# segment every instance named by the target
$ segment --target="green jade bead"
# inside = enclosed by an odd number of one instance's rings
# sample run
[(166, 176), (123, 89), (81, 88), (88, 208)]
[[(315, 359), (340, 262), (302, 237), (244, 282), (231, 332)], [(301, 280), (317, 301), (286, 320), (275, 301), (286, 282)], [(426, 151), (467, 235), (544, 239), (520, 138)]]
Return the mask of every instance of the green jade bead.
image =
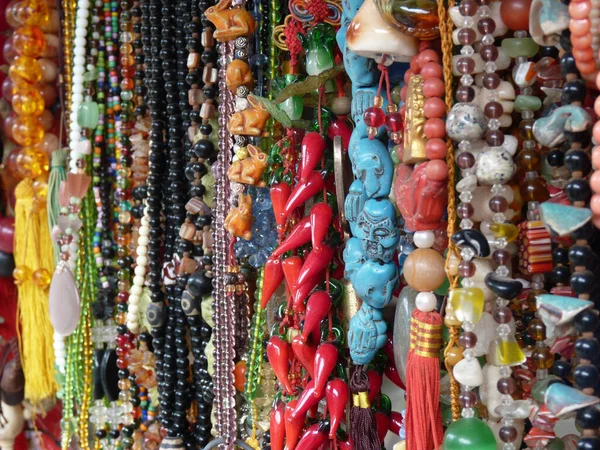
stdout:
[(447, 429), (444, 438), (444, 450), (496, 450), (496, 440), (492, 431), (488, 425), (481, 420), (476, 418), (462, 418), (452, 423)]
[(542, 102), (540, 98), (535, 96), (525, 95), (518, 95), (515, 100), (514, 107), (515, 111), (519, 113), (526, 110), (536, 111), (540, 110), (542, 106)]
[(502, 47), (511, 58), (516, 58), (522, 56), (530, 58), (536, 55), (540, 46), (531, 38), (507, 38), (502, 41)]
[(97, 103), (92, 101), (87, 101), (80, 104), (77, 113), (77, 121), (78, 125), (82, 128), (94, 129), (97, 127), (99, 120), (99, 108)]

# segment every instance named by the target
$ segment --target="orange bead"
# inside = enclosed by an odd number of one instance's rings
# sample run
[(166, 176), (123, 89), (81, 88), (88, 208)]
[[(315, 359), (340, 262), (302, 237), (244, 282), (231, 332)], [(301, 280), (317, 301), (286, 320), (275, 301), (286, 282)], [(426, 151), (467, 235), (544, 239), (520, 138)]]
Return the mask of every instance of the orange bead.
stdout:
[(44, 134), (44, 130), (43, 126), (36, 117), (30, 116), (19, 116), (15, 121), (12, 127), (12, 132), (15, 142), (20, 145), (25, 147), (30, 146), (34, 146), (42, 142)]
[(17, 53), (22, 56), (27, 56), (36, 58), (41, 56), (46, 48), (46, 40), (44, 34), (39, 27), (31, 26), (25, 26), (16, 30), (13, 36), (13, 45)]
[(33, 179), (38, 177), (48, 171), (48, 156), (44, 152), (40, 151), (34, 147), (25, 147), (20, 150), (16, 160), (17, 170), (22, 177)]
[(33, 86), (18, 86), (12, 100), (12, 106), (18, 116), (40, 116), (44, 110), (45, 104), (44, 100), (39, 90)]
[(244, 387), (246, 380), (247, 364), (243, 360), (236, 363), (234, 370), (234, 385), (236, 389), (240, 392), (244, 392)]
[(49, 10), (47, 2), (44, 0), (28, 0), (20, 2), (16, 12), (16, 19), (23, 25), (28, 25), (41, 27), (45, 26), (49, 19)]
[(11, 65), (9, 71), (9, 76), (15, 85), (21, 85), (25, 84), (32, 85), (38, 83), (42, 77), (42, 72), (41, 67), (37, 60), (31, 57), (25, 56), (18, 56)]
[[(33, 187), (35, 199), (41, 202), (46, 202), (47, 198), (48, 188), (48, 183), (42, 178), (40, 178), (33, 183)], [(46, 172), (48, 169), (46, 166)]]

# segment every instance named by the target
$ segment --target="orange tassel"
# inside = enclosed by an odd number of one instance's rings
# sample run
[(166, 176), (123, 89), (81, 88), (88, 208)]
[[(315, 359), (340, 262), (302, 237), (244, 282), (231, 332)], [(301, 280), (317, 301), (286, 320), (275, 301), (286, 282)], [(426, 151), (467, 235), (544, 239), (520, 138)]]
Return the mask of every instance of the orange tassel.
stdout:
[(442, 445), (443, 437), (441, 410), (439, 401), (440, 391), (440, 365), (439, 354), (443, 343), (442, 334), (443, 320), (437, 311), (425, 312), (415, 309), (411, 319), (410, 346), (407, 362), (406, 373), (407, 398), (406, 421), (406, 450), (436, 450)]

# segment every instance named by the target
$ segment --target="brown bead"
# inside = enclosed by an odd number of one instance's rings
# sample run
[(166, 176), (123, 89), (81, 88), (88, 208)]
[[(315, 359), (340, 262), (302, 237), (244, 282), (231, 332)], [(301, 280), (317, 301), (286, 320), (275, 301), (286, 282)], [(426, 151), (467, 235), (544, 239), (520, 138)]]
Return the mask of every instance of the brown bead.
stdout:
[(478, 31), (482, 34), (493, 34), (496, 29), (496, 25), (494, 19), (490, 17), (486, 17), (479, 20), (477, 25)]
[(502, 131), (498, 130), (489, 130), (486, 135), (486, 141), (489, 146), (493, 147), (497, 147), (501, 146), (504, 142), (504, 134)]
[(468, 349), (473, 348), (476, 346), (477, 342), (477, 336), (475, 333), (471, 332), (462, 332), (459, 338), (459, 343), (463, 348)]
[(463, 152), (458, 156), (457, 161), (458, 166), (462, 169), (468, 169), (473, 167), (475, 163), (475, 158), (473, 154), (469, 152)]
[(459, 11), (462, 16), (474, 16), (476, 13), (478, 9), (477, 3), (473, 0), (462, 0), (460, 3), (459, 7)]
[(513, 31), (525, 30), (529, 30), (529, 19), (532, 0), (504, 0), (501, 2), (500, 13), (502, 20), (509, 29)]
[(485, 104), (484, 111), (486, 117), (491, 118), (499, 118), (502, 116), (503, 112), (503, 108), (500, 102), (492, 101)]
[(456, 97), (457, 101), (463, 103), (467, 103), (473, 101), (475, 97), (475, 93), (474, 89), (470, 86), (460, 86), (456, 91)]
[(495, 263), (499, 265), (507, 265), (511, 262), (511, 257), (510, 253), (506, 250), (500, 249), (496, 249), (493, 254), (492, 257)]
[(486, 73), (482, 78), (482, 82), (483, 86), (487, 89), (495, 89), (499, 86), (500, 82), (500, 79), (498, 75), (494, 73)]
[(516, 384), (515, 382), (512, 378), (509, 377), (505, 378), (500, 378), (497, 383), (497, 388), (500, 393), (505, 395), (509, 395), (513, 393), (516, 388)]
[(462, 203), (458, 205), (457, 209), (457, 213), (458, 217), (462, 219), (469, 218), (473, 216), (474, 212), (473, 206), (469, 203)]
[(458, 268), (458, 275), (461, 277), (473, 277), (475, 274), (476, 268), (475, 264), (471, 261), (468, 261), (464, 260), (459, 263)]
[(536, 347), (533, 351), (531, 357), (534, 363), (535, 369), (548, 369), (552, 367), (554, 362), (554, 355), (548, 347)]
[(474, 72), (475, 68), (475, 63), (473, 59), (469, 57), (462, 57), (458, 59), (457, 64), (457, 71), (462, 74), (470, 74)]
[(476, 33), (473, 29), (469, 28), (463, 28), (458, 31), (458, 39), (460, 44), (463, 45), (472, 45), (476, 40)]
[(534, 171), (539, 172), (541, 168), (541, 163), (542, 161), (540, 155), (536, 150), (530, 149), (523, 149), (517, 156), (518, 169), (525, 171)]
[(506, 307), (498, 307), (493, 310), (493, 317), (496, 322), (502, 324), (507, 324), (511, 321), (513, 316), (512, 311), (510, 308)]
[(463, 352), (461, 348), (457, 347), (452, 347), (454, 348), (449, 349), (447, 353), (446, 354), (446, 360), (449, 366), (453, 366), (457, 364), (459, 361), (463, 359)]
[(529, 322), (528, 330), (532, 338), (536, 341), (544, 341), (546, 338), (546, 331), (545, 326), (540, 319), (534, 319)]
[(410, 253), (405, 262), (403, 273), (407, 284), (417, 291), (426, 292), (433, 291), (439, 288), (444, 282), (446, 278), (445, 267), (445, 260), (439, 253), (432, 249), (419, 248)]
[(534, 140), (533, 129), (533, 125), (535, 121), (532, 119), (524, 119), (519, 123), (518, 134), (521, 140)]
[(543, 202), (549, 199), (549, 195), (548, 190), (540, 177), (538, 177), (536, 172), (528, 172), (528, 175), (533, 174), (537, 176), (533, 177), (526, 177), (525, 181), (520, 185), (520, 191), (522, 200), (528, 202), (532, 201)]
[(494, 196), (490, 199), (488, 204), (491, 211), (495, 213), (505, 212), (508, 208), (508, 202), (505, 197), (498, 195)]

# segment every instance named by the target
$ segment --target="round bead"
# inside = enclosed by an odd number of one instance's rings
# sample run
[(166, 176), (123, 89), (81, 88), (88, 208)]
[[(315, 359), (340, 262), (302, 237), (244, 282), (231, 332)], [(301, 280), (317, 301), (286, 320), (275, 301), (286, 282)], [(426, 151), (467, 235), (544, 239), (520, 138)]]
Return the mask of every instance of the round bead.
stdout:
[(431, 248), (435, 241), (435, 235), (433, 231), (428, 230), (426, 231), (418, 231), (414, 233), (413, 237), (413, 241), (415, 245), (419, 248)]
[(427, 248), (418, 248), (409, 254), (404, 264), (403, 274), (406, 281), (413, 289), (423, 292), (435, 291), (443, 284), (446, 278), (444, 258), (435, 250)]
[(509, 29), (513, 31), (525, 30), (529, 30), (529, 17), (532, 0), (503, 0), (501, 4), (500, 13), (502, 20)]
[(367, 126), (371, 127), (378, 128), (384, 125), (385, 121), (385, 115), (384, 111), (380, 108), (376, 107), (370, 107), (365, 111), (364, 116), (364, 121)]
[(435, 310), (437, 305), (437, 299), (435, 295), (431, 292), (420, 292), (415, 299), (416, 306), (420, 311), (425, 312), (429, 312)]

